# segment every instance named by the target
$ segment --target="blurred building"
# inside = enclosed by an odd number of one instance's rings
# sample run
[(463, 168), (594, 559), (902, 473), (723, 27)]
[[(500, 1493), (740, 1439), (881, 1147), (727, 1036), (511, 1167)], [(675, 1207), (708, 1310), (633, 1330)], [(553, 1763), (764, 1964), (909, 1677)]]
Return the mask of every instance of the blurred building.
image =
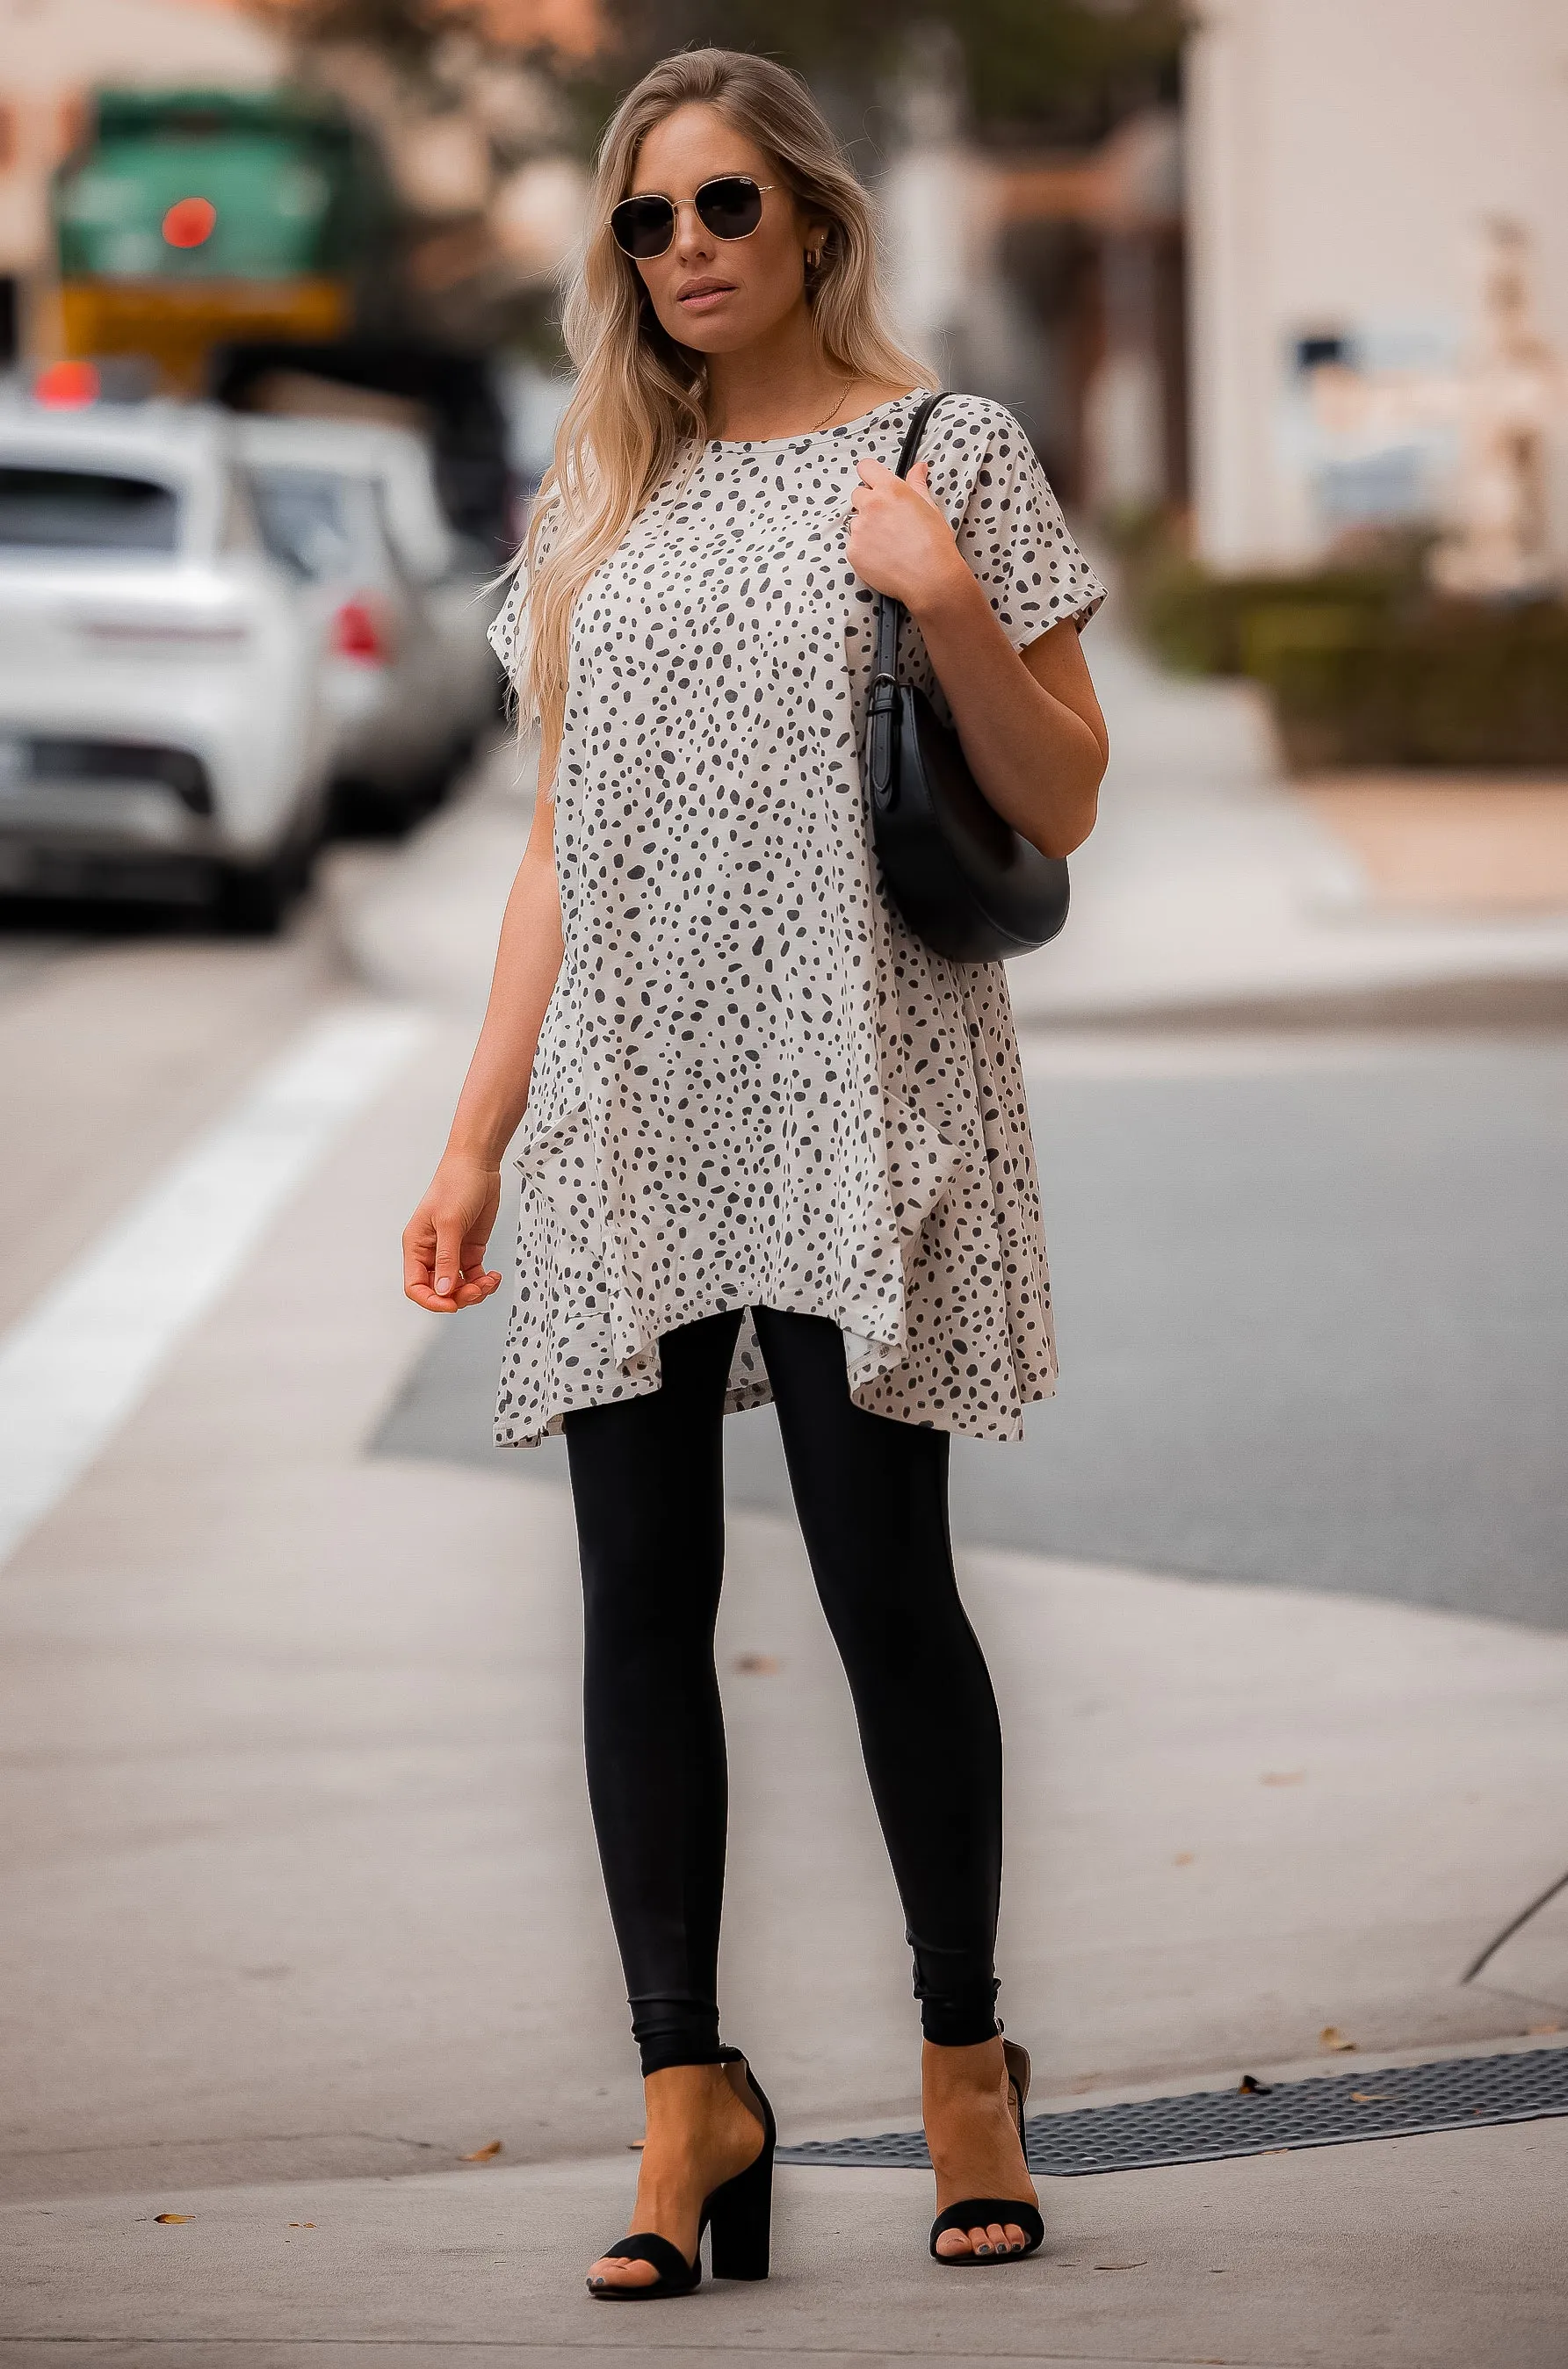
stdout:
[(1185, 325), (1179, 120), (1173, 109), (1150, 106), (1130, 116), (1096, 147), (1082, 153), (990, 153), (960, 133), (957, 85), (924, 78), (903, 93), (903, 136), (877, 186), (893, 308), (905, 339), (951, 383), (1005, 401), (1026, 427), (1065, 498), (1102, 514), (1183, 502), (1187, 482)]
[(20, 346), (34, 344), (34, 314), (45, 308), (53, 276), (49, 197), (51, 176), (82, 135), (91, 93), (105, 85), (128, 89), (177, 86), (256, 90), (276, 82), (283, 70), (283, 50), (276, 38), (252, 17), (186, 0), (0, 0), (0, 360), (9, 360)]
[[(1568, 8), (1557, 0), (1206, 0), (1189, 42), (1186, 122), (1196, 543), (1203, 558), (1225, 569), (1299, 566), (1364, 529), (1452, 521), (1484, 497), (1473, 473), (1486, 463), (1476, 414), (1493, 401), (1479, 378), (1495, 368), (1498, 242), (1516, 258), (1513, 303), (1529, 348), (1536, 452), (1519, 454), (1519, 501), (1539, 501), (1559, 567), (1568, 559), (1564, 406), (1554, 397), (1552, 354), (1568, 355)], [(1334, 378), (1333, 401), (1321, 401), (1323, 372)]]

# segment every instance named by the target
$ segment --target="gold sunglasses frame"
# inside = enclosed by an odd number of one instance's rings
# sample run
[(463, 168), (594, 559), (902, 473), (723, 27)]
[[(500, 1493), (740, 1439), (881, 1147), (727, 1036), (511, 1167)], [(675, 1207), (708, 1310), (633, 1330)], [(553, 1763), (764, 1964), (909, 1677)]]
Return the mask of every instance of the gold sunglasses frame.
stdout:
[[(679, 199), (660, 191), (631, 191), (610, 211), (610, 226), (614, 239), (613, 216), (622, 205), (652, 198), (663, 199), (672, 209), (670, 236), (664, 246), (648, 256), (635, 256), (615, 238), (618, 250), (633, 262), (656, 260), (669, 252), (677, 235), (681, 209), (688, 206), (695, 209), (697, 200), (704, 189), (721, 181), (746, 181), (756, 189), (760, 197), (776, 189), (780, 185), (756, 183), (750, 175), (735, 173), (711, 176), (691, 197)], [(761, 225), (761, 212), (757, 223), (749, 231), (729, 236), (712, 230), (711, 225), (702, 223), (703, 229), (723, 244), (738, 244), (755, 235)]]

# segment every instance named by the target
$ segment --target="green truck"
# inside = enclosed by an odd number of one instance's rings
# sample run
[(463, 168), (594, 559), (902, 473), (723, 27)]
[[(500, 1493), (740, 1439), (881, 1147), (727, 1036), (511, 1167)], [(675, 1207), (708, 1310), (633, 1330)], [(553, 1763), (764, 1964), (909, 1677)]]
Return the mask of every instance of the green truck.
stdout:
[(100, 93), (86, 141), (61, 166), (53, 193), (59, 277), (59, 351), (65, 357), (144, 356), (168, 391), (194, 394), (206, 383), (212, 349), (254, 339), (326, 342), (382, 326), (393, 281), (394, 201), (377, 148), (339, 106), (307, 92), (181, 91)]

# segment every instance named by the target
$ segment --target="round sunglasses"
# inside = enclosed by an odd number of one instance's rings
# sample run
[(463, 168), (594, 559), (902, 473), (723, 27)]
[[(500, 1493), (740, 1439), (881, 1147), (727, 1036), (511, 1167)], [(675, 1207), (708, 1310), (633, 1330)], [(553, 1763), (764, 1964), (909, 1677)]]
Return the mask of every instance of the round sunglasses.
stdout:
[(763, 194), (777, 185), (759, 185), (750, 176), (736, 174), (716, 177), (704, 182), (689, 200), (678, 200), (656, 192), (624, 198), (611, 211), (610, 221), (612, 235), (623, 252), (636, 260), (652, 259), (665, 253), (674, 241), (679, 203), (691, 202), (704, 226), (717, 239), (733, 242), (753, 235), (761, 222)]

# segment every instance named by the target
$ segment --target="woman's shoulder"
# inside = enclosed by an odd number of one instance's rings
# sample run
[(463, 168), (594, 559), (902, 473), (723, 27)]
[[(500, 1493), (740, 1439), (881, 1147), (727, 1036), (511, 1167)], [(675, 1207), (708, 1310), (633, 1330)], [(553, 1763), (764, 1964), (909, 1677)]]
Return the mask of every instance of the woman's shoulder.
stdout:
[(943, 449), (1034, 461), (1036, 456), (1032, 441), (1014, 413), (996, 399), (960, 390), (944, 390), (926, 432), (925, 446), (932, 451)]
[(956, 528), (974, 504), (983, 508), (999, 504), (1003, 510), (1050, 509), (1054, 500), (1030, 436), (1013, 412), (998, 400), (967, 392), (945, 394), (922, 433), (919, 457), (927, 462), (932, 492)]

